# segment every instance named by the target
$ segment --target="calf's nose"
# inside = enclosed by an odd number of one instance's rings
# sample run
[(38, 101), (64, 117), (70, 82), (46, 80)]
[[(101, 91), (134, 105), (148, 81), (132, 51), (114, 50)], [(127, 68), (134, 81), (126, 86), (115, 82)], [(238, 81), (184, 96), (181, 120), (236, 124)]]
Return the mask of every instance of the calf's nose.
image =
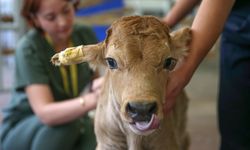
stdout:
[(156, 113), (157, 110), (157, 106), (156, 102), (129, 102), (126, 107), (126, 110), (128, 114), (133, 120), (134, 121), (150, 121), (150, 120), (152, 116), (152, 114)]

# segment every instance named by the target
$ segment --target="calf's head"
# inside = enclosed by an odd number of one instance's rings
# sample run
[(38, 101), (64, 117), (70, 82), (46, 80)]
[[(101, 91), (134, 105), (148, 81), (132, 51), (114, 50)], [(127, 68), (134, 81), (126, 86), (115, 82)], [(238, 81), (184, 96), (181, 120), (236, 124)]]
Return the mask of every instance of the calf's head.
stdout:
[(73, 48), (69, 48), (55, 55), (51, 60), (56, 64), (68, 64), (84, 62), (88, 61), (90, 65), (104, 64), (108, 69), (106, 84), (108, 84), (108, 91), (110, 102), (119, 114), (125, 124), (134, 132), (138, 134), (146, 134), (152, 132), (160, 126), (160, 123), (164, 116), (163, 113), (164, 93), (168, 78), (169, 72), (173, 70), (177, 60), (184, 56), (187, 50), (187, 45), (191, 38), (191, 33), (189, 28), (183, 28), (177, 31), (170, 33), (168, 27), (156, 18), (151, 16), (131, 16), (127, 17), (124, 17), (114, 22), (108, 31), (106, 39), (102, 42), (95, 45), (80, 46)]

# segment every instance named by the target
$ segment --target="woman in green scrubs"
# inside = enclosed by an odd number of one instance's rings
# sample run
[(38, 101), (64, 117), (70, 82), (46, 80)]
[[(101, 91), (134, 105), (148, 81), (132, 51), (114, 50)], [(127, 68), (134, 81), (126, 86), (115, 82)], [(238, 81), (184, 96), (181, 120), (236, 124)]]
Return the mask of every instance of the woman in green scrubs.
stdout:
[[(95, 109), (99, 91), (91, 89), (87, 94), (81, 94), (84, 88), (96, 77), (96, 73), (92, 71), (86, 63), (76, 65), (57, 67), (52, 65), (50, 61), (51, 57), (56, 53), (68, 47), (80, 45), (92, 44), (97, 42), (95, 35), (89, 27), (85, 26), (75, 25), (74, 22), (75, 9), (76, 3), (70, 0), (24, 0), (23, 4), (22, 13), (27, 22), (32, 28), (22, 38), (17, 46), (16, 53), (16, 70), (15, 72), (16, 82), (13, 89), (12, 98), (8, 106), (3, 110), (4, 116), (3, 122), (1, 126), (1, 150), (71, 150), (84, 149), (88, 150), (95, 149), (96, 143), (94, 134), (92, 120), (87, 116), (88, 111)], [(93, 83), (97, 90), (101, 85), (102, 79), (95, 79)]]

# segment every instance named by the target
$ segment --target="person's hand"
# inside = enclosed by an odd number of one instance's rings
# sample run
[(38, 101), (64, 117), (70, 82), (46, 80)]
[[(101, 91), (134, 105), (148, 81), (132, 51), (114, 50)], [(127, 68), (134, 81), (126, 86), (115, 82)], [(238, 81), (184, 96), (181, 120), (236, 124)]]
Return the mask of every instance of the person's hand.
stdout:
[(91, 90), (97, 94), (100, 95), (101, 90), (103, 85), (104, 79), (104, 77), (101, 77), (97, 78), (93, 80)]
[(85, 104), (83, 104), (87, 106), (89, 110), (92, 110), (96, 108), (99, 97), (100, 96), (96, 93), (94, 92), (91, 92), (87, 93), (82, 96), (85, 101)]
[(99, 78), (94, 79), (91, 86), (91, 91), (89, 91), (89, 92), (82, 95), (85, 100), (86, 105), (88, 106), (90, 110), (95, 109), (100, 95), (102, 86), (103, 84), (104, 79), (103, 77), (99, 77)]
[(184, 88), (187, 85), (190, 80), (192, 76), (192, 75), (191, 71), (190, 71), (185, 68), (185, 64), (186, 63), (182, 62), (177, 66), (176, 65), (176, 69), (169, 74), (169, 78), (166, 87), (166, 94), (164, 108), (164, 113), (167, 115), (173, 108), (175, 104), (176, 100), (177, 97)]

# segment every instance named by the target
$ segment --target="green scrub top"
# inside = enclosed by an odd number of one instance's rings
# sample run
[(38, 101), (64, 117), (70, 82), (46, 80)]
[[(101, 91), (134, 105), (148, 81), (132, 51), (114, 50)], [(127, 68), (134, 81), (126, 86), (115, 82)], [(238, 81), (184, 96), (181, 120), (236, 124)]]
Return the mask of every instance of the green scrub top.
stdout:
[[(28, 32), (20, 41), (18, 44), (16, 52), (16, 68), (15, 75), (16, 79), (12, 95), (11, 101), (7, 107), (4, 111), (4, 119), (16, 121), (27, 115), (33, 114), (26, 95), (25, 92), (25, 87), (32, 84), (47, 84), (51, 89), (55, 100), (59, 101), (73, 97), (72, 95), (68, 95), (64, 90), (63, 81), (60, 71), (59, 67), (53, 65), (50, 60), (55, 53), (53, 48), (42, 34), (37, 30), (33, 29)], [(71, 36), (73, 46), (92, 44), (97, 43), (97, 40), (95, 35), (92, 31), (90, 27), (86, 26), (75, 25), (73, 30), (72, 37)], [(77, 65), (77, 75), (78, 91), (83, 91), (84, 87), (90, 82), (93, 75), (93, 71), (89, 67), (87, 63), (82, 63)], [(69, 77), (68, 79), (70, 85), (72, 85)]]

